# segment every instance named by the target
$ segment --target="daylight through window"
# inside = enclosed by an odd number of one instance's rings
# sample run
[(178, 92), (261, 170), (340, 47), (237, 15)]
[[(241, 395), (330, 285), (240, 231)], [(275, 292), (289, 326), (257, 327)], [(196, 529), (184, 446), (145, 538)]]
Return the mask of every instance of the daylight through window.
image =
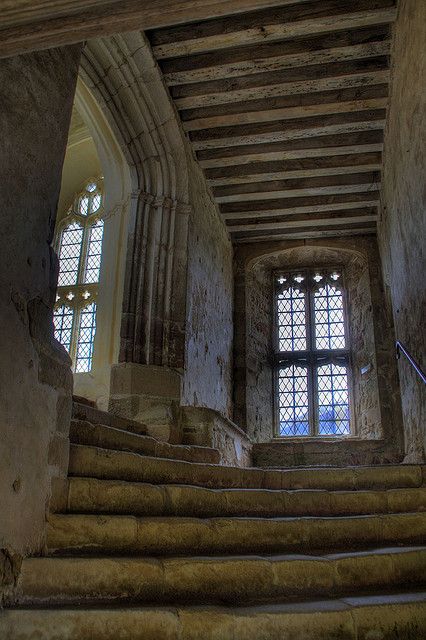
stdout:
[(102, 183), (100, 179), (88, 181), (83, 192), (77, 195), (58, 232), (57, 245), (59, 260), (59, 271), (57, 297), (54, 314), (55, 337), (67, 349), (73, 361), (73, 370), (78, 373), (90, 372), (92, 368), (96, 323), (98, 287), (100, 274), (104, 223), (102, 217), (104, 213)]
[(278, 436), (285, 437), (318, 436), (345, 436), (351, 434), (349, 368), (350, 354), (347, 337), (346, 306), (342, 270), (333, 268), (321, 269), (302, 269), (298, 271), (274, 274), (275, 290), (275, 375)]

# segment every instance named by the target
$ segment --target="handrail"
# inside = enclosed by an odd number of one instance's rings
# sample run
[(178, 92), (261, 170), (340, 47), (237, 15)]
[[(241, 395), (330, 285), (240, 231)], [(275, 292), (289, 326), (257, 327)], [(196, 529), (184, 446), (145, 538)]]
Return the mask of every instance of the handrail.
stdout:
[(420, 377), (424, 384), (426, 384), (426, 375), (419, 364), (417, 362), (411, 355), (406, 348), (400, 341), (396, 341), (397, 358), (399, 358), (401, 353), (402, 352), (408, 360), (415, 370)]

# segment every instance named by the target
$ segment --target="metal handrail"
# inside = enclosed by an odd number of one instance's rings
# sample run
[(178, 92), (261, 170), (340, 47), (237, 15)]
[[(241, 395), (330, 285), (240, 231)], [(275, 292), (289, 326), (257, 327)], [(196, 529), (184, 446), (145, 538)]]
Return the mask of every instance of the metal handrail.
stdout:
[(397, 356), (399, 359), (401, 352), (402, 352), (408, 360), (415, 370), (420, 377), (422, 381), (426, 384), (426, 375), (419, 364), (417, 362), (411, 355), (406, 348), (400, 341), (396, 341), (396, 346)]

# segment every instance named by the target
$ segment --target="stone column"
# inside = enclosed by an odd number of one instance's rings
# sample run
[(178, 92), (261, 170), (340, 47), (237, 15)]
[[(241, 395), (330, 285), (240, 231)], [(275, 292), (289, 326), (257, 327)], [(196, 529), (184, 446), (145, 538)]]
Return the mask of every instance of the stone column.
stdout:
[(167, 197), (159, 197), (140, 191), (133, 194), (123, 302), (123, 316), (121, 334), (120, 363), (112, 368), (110, 398), (110, 411), (147, 424), (152, 434), (169, 441), (180, 441), (180, 436), (176, 431), (176, 416), (180, 399), (180, 374), (184, 365), (186, 293), (186, 253), (188, 229), (189, 207)]
[(81, 44), (0, 60), (0, 370), (0, 550), (0, 593), (14, 577), (16, 561), (20, 556), (42, 550), (44, 542), (45, 522), (53, 478), (64, 477), (67, 473), (69, 445), (68, 438), (72, 391), (72, 378), (69, 359), (63, 348), (53, 338), (52, 312), (57, 280), (57, 258), (50, 245), (54, 228), (63, 164), (81, 49)]

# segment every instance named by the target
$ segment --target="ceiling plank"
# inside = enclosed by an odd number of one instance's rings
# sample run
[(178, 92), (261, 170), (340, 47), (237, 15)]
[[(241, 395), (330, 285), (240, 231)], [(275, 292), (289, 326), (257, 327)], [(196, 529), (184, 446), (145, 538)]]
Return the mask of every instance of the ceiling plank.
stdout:
[(0, 57), (17, 55), (31, 51), (71, 44), (92, 38), (130, 31), (167, 27), (197, 20), (227, 16), (265, 8), (287, 5), (303, 4), (307, 0), (173, 0), (172, 4), (170, 0), (0, 0)]
[(341, 102), (335, 102), (303, 105), (279, 109), (272, 108), (259, 111), (238, 113), (207, 118), (201, 118), (182, 122), (184, 129), (189, 132), (191, 131), (206, 130), (212, 128), (235, 126), (246, 124), (256, 124), (266, 122), (270, 122), (306, 118), (322, 115), (323, 116), (333, 115), (339, 113), (349, 113), (366, 110), (385, 109), (388, 101), (387, 97)]
[(356, 165), (345, 167), (335, 167), (315, 169), (300, 170), (283, 172), (269, 173), (251, 174), (247, 176), (237, 177), (227, 177), (212, 179), (208, 179), (208, 183), (212, 188), (214, 192), (220, 186), (242, 186), (248, 184), (255, 184), (261, 182), (275, 181), (279, 180), (305, 178), (313, 178), (322, 176), (327, 177), (331, 176), (351, 174), (355, 172), (367, 173), (373, 170), (381, 170), (381, 163), (367, 165)]
[(367, 215), (347, 215), (343, 217), (339, 217), (331, 215), (319, 216), (296, 217), (286, 220), (267, 223), (261, 223), (257, 222), (250, 224), (240, 224), (229, 226), (228, 229), (231, 234), (236, 232), (245, 231), (249, 231), (278, 230), (305, 227), (311, 227), (315, 229), (321, 226), (342, 225), (371, 222), (377, 221), (377, 214)]
[(294, 189), (298, 190), (306, 188), (320, 188), (334, 186), (366, 185), (380, 182), (380, 171), (371, 171), (371, 167), (368, 173), (356, 173), (356, 169), (352, 169), (352, 173), (348, 174), (322, 176), (303, 178), (286, 178), (282, 180), (259, 182), (254, 182), (242, 184), (234, 184), (213, 188), (214, 197), (218, 199), (222, 197), (231, 196), (237, 196), (240, 200), (249, 199), (260, 199), (265, 192), (290, 191)]
[(250, 244), (262, 242), (276, 242), (281, 240), (296, 239), (319, 239), (329, 237), (338, 237), (355, 236), (376, 235), (376, 223), (367, 223), (362, 225), (347, 225), (338, 228), (334, 227), (328, 228), (324, 228), (319, 231), (311, 229), (300, 229), (290, 230), (285, 233), (278, 231), (277, 233), (265, 232), (261, 235), (251, 235), (246, 232), (245, 234), (233, 234), (232, 239), (234, 244)]
[[(358, 193), (349, 193), (314, 195), (308, 195), (296, 197), (286, 197), (273, 200), (268, 200), (236, 202), (221, 204), (220, 209), (222, 213), (240, 213), (240, 217), (244, 217), (244, 213), (252, 211), (261, 212), (277, 210), (293, 209), (296, 207), (306, 206), (311, 207), (314, 212), (316, 206), (341, 204), (350, 203), (362, 203), (362, 206), (373, 206), (379, 201), (379, 195), (377, 191), (366, 191)], [(365, 205), (366, 201), (374, 204), (372, 205)]]
[(277, 161), (300, 158), (307, 158), (354, 154), (358, 152), (364, 153), (382, 151), (383, 143), (383, 131), (368, 131), (332, 136), (323, 136), (259, 145), (251, 145), (199, 151), (197, 155), (199, 162), (203, 168), (221, 167), (256, 163), (264, 161)]
[(265, 72), (272, 72), (312, 65), (325, 64), (370, 58), (388, 55), (390, 48), (390, 40), (376, 42), (345, 47), (338, 47), (330, 49), (304, 52), (295, 54), (281, 55), (259, 59), (255, 57), (256, 52), (252, 52), (252, 58), (239, 63), (231, 63), (185, 71), (165, 74), (164, 77), (167, 84), (171, 86), (232, 78)]
[(190, 96), (175, 99), (175, 104), (179, 110), (196, 108), (229, 103), (236, 103), (253, 100), (266, 99), (297, 94), (338, 90), (355, 87), (387, 83), (389, 79), (389, 69), (381, 69), (376, 71), (355, 73), (308, 80), (297, 81), (231, 91), (218, 92), (204, 95)]
[(220, 138), (193, 140), (193, 147), (196, 151), (201, 150), (227, 148), (245, 145), (255, 145), (279, 142), (290, 140), (296, 140), (318, 136), (330, 136), (364, 131), (383, 130), (385, 125), (385, 114), (373, 114), (368, 112), (360, 115), (356, 114), (359, 118), (352, 118), (349, 122), (341, 121), (345, 119), (337, 118), (335, 123), (328, 124), (324, 123), (319, 118), (315, 125), (297, 128), (287, 128), (283, 127), (270, 131), (255, 133), (257, 132), (251, 132), (249, 127), (245, 135), (238, 135)]
[(359, 202), (333, 203), (309, 205), (292, 206), (291, 208), (256, 211), (228, 213), (222, 213), (222, 217), (228, 222), (234, 220), (240, 221), (252, 219), (257, 220), (281, 219), (284, 216), (302, 214), (312, 214), (322, 212), (338, 211), (342, 212), (355, 209), (359, 211), (367, 211), (372, 214), (377, 210), (377, 200), (366, 200), (361, 203)]
[(322, 2), (316, 5), (322, 8), (322, 13), (328, 14), (313, 18), (273, 23), (266, 15), (262, 23), (252, 27), (244, 28), (244, 21), (241, 21), (242, 30), (231, 31), (227, 30), (204, 36), (199, 35), (200, 30), (192, 30), (192, 38), (160, 44), (155, 44), (156, 40), (153, 40), (153, 50), (157, 59), (170, 58), (223, 49), (244, 45), (277, 41), (323, 33), (352, 29), (381, 24), (387, 24), (394, 21), (396, 13), (395, 7), (389, 6), (384, 8), (340, 13), (346, 10), (343, 2), (339, 14), (339, 8), (334, 3)]
[(243, 206), (249, 197), (251, 202), (259, 200), (263, 202), (280, 198), (287, 198), (307, 196), (349, 194), (380, 191), (380, 183), (365, 183), (363, 184), (357, 184), (339, 185), (294, 189), (288, 189), (272, 191), (253, 192), (223, 196), (215, 196), (216, 201), (220, 204), (227, 203), (237, 203)]

